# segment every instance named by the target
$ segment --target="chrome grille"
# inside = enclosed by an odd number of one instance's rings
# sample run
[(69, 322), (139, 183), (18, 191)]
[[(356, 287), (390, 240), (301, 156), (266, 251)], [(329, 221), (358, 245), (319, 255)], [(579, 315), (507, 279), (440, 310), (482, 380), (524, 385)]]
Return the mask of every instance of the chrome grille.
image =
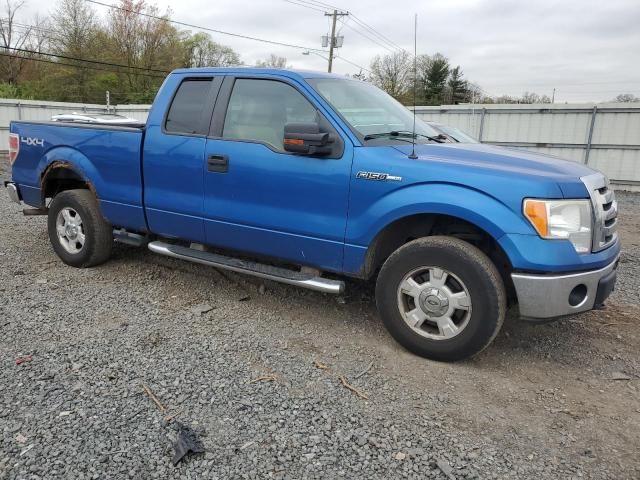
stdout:
[(597, 252), (606, 248), (615, 242), (617, 238), (617, 203), (614, 192), (610, 187), (608, 179), (601, 173), (597, 173), (581, 178), (589, 192), (593, 208), (593, 228), (592, 251)]

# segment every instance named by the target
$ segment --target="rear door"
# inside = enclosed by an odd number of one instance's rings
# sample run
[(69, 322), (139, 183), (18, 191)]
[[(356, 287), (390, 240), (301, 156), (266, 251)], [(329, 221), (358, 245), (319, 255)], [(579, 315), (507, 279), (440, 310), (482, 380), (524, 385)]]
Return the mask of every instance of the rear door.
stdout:
[(167, 80), (162, 92), (174, 92), (168, 103), (169, 107), (163, 111), (152, 110), (147, 125), (143, 153), (144, 195), (147, 219), (150, 230), (156, 234), (199, 242), (205, 242), (203, 219), (203, 198), (204, 152), (216, 96), (223, 78), (210, 75), (189, 76), (172, 75)]
[[(337, 127), (328, 120), (322, 105), (315, 101), (303, 85), (285, 77), (263, 78), (240, 78), (226, 77), (218, 98), (210, 135), (205, 148), (207, 166), (204, 176), (204, 229), (207, 243), (241, 251), (273, 257), (300, 264), (316, 266), (326, 270), (340, 270), (342, 266), (350, 174), (353, 149), (351, 143), (343, 139)], [(322, 127), (331, 133), (337, 143), (336, 154), (327, 157), (298, 155), (285, 152), (282, 146), (285, 123), (319, 121)]]

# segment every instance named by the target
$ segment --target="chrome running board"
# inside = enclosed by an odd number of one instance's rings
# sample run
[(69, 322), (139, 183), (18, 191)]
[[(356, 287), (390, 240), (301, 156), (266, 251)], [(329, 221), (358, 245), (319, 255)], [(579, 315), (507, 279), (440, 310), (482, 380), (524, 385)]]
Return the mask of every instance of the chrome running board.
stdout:
[(155, 253), (192, 262), (250, 275), (283, 283), (332, 294), (341, 294), (344, 290), (344, 282), (337, 280), (322, 278), (317, 271), (297, 271), (226, 256), (160, 241), (153, 241), (148, 244), (148, 248)]

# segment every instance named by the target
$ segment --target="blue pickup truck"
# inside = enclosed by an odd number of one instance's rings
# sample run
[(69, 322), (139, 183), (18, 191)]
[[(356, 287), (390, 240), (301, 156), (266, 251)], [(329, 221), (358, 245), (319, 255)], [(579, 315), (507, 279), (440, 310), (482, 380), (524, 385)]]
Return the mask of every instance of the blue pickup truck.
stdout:
[(344, 291), (343, 276), (374, 281), (378, 312), (391, 335), (408, 350), (433, 360), (454, 361), (476, 354), (489, 345), (500, 330), (507, 308), (518, 305), (521, 318), (544, 321), (601, 307), (615, 286), (620, 244), (616, 231), (617, 204), (606, 176), (583, 165), (525, 151), (470, 143), (450, 143), (419, 119), (415, 122), (411, 112), (379, 89), (365, 82), (323, 73), (243, 68), (178, 69), (168, 76), (157, 95), (145, 125), (12, 121), (9, 144), (12, 181), (5, 184), (12, 199), (30, 206), (23, 213), (48, 215), (48, 232), (53, 249), (66, 265), (91, 268), (108, 260), (114, 240), (134, 244), (164, 255), (334, 294)]

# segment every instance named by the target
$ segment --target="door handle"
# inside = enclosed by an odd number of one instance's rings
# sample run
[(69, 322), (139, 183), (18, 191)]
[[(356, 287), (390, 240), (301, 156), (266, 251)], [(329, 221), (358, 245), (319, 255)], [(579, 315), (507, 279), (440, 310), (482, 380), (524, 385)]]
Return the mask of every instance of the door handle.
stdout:
[(228, 164), (229, 164), (227, 155), (217, 154), (212, 154), (208, 156), (207, 165), (208, 171), (213, 172), (224, 173), (228, 172)]

